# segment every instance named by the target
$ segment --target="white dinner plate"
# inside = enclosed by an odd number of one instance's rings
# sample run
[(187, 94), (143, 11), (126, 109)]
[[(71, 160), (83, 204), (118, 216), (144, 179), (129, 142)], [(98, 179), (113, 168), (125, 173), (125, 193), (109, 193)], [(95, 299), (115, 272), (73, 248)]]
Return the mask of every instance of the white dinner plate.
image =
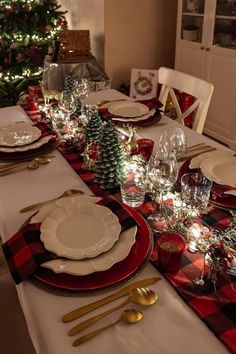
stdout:
[(104, 271), (111, 268), (115, 264), (121, 261), (127, 257), (130, 251), (132, 246), (135, 242), (136, 235), (137, 231), (137, 225), (131, 228), (122, 232), (118, 240), (111, 249), (104, 253), (103, 253), (96, 257), (82, 260), (78, 260), (58, 259), (46, 262), (40, 265), (43, 267), (48, 268), (57, 273), (65, 273), (73, 275), (80, 276), (91, 274), (95, 272)]
[(219, 158), (228, 158), (234, 155), (235, 154), (233, 151), (227, 150), (214, 150), (216, 151), (206, 152), (201, 154), (196, 157), (192, 158), (189, 167), (191, 169), (195, 169), (200, 168), (201, 164), (204, 159)]
[(48, 135), (30, 144), (24, 146), (12, 147), (4, 147), (0, 146), (0, 152), (8, 153), (23, 152), (24, 152), (36, 149), (42, 146), (47, 143), (52, 139), (53, 135)]
[(139, 117), (130, 118), (116, 117), (112, 118), (112, 121), (127, 122), (133, 122), (144, 121), (154, 115), (156, 111), (157, 110), (153, 109), (148, 112), (148, 113), (143, 115)]
[(121, 231), (121, 226), (118, 217), (107, 207), (91, 203), (79, 203), (76, 205), (68, 205), (57, 208), (51, 212), (48, 216), (42, 223), (40, 229), (41, 233), (40, 237), (46, 249), (54, 253), (59, 256), (71, 259), (82, 259), (96, 256), (110, 249), (118, 239)]
[(16, 123), (1, 127), (0, 130), (0, 145), (3, 146), (11, 147), (18, 146), (23, 146), (31, 143), (35, 141), (40, 138), (41, 134), (41, 130), (38, 128), (27, 123), (21, 122), (20, 123)]
[(222, 158), (212, 158), (204, 159), (201, 163), (201, 168), (200, 166), (201, 171), (206, 177), (214, 182), (219, 184), (228, 185), (233, 187), (236, 188), (236, 157), (227, 157)]
[(126, 118), (135, 117), (139, 117), (149, 112), (149, 108), (145, 105), (141, 103), (137, 102), (128, 101), (118, 102), (114, 103), (108, 107), (108, 112), (118, 117), (128, 117)]

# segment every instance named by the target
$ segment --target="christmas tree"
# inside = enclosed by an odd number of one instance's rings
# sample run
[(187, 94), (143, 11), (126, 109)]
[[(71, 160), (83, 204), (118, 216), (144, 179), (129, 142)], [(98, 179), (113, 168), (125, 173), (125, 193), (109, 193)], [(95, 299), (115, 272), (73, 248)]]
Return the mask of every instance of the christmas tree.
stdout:
[(17, 98), (16, 95), (27, 88), (29, 84), (36, 84), (42, 78), (43, 64), (44, 58), (48, 51), (48, 45), (52, 44), (54, 39), (58, 37), (60, 31), (66, 28), (67, 24), (64, 16), (65, 12), (59, 11), (60, 5), (58, 5), (56, 0), (0, 0), (0, 97), (10, 97), (13, 99), (7, 104), (14, 104)]
[(100, 117), (98, 112), (94, 112), (91, 117), (86, 127), (85, 134), (86, 137), (86, 141), (91, 142), (98, 143), (100, 139), (101, 132), (102, 126), (102, 121)]
[(96, 180), (100, 185), (101, 188), (106, 189), (112, 189), (119, 186), (123, 171), (123, 163), (124, 151), (117, 131), (113, 124), (109, 121), (102, 127), (100, 140), (99, 143), (99, 147), (98, 158), (95, 164), (95, 174)]

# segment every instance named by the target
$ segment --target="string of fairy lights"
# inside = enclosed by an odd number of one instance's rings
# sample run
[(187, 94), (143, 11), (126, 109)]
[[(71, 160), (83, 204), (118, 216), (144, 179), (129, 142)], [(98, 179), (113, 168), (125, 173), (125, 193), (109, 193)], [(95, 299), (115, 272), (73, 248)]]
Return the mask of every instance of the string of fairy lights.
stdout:
[[(24, 4), (37, 5), (43, 2), (41, 1), (43, 0), (11, 0), (11, 3), (14, 4)], [(6, 10), (7, 9), (11, 8), (11, 5), (9, 5), (9, 0), (0, 0), (0, 6), (3, 7), (5, 6)]]
[[(9, 44), (9, 48), (16, 48), (21, 46), (26, 47), (32, 44), (43, 45), (52, 43), (54, 39), (58, 36), (60, 32), (64, 27), (64, 22), (59, 23), (57, 18), (51, 20), (49, 25), (45, 27), (44, 31), (35, 31), (31, 33), (26, 33), (22, 31), (13, 31), (8, 33), (5, 31), (0, 34), (0, 41), (7, 41)], [(26, 12), (30, 12), (35, 10), (39, 6), (44, 6), (45, 2), (44, 0), (11, 0), (9, 4), (9, 0), (0, 0), (0, 13), (6, 13), (9, 11), (16, 11), (23, 6), (23, 8), (25, 7)], [(43, 67), (38, 67), (36, 68), (27, 68), (23, 69), (21, 73), (14, 74), (11, 70), (2, 72), (0, 72), (0, 79), (8, 83), (24, 79), (32, 78), (36, 78), (40, 76), (43, 72)], [(45, 13), (46, 16), (50, 14), (49, 8)], [(54, 3), (52, 0), (52, 6)], [(56, 6), (56, 0), (55, 3)]]
[(37, 71), (33, 71), (29, 69), (24, 69), (21, 75), (17, 74), (15, 75), (9, 72), (0, 72), (0, 80), (2, 80), (9, 83), (19, 80), (30, 78), (36, 78), (40, 76), (43, 72), (43, 68), (39, 67), (38, 69), (37, 67)]

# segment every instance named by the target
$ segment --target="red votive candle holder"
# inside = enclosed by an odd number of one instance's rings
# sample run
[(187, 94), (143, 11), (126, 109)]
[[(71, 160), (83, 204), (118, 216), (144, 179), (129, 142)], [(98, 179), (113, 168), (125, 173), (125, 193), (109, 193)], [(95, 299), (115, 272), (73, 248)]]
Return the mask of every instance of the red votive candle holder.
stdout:
[(147, 161), (149, 160), (152, 154), (154, 145), (154, 141), (150, 139), (139, 139), (136, 141), (137, 145), (137, 152), (143, 156)]
[(167, 232), (162, 232), (156, 242), (157, 242), (158, 262), (160, 266), (164, 271), (169, 272), (176, 272), (180, 269), (182, 261), (184, 249), (186, 244), (185, 240), (183, 236), (175, 232), (171, 231), (165, 231)]

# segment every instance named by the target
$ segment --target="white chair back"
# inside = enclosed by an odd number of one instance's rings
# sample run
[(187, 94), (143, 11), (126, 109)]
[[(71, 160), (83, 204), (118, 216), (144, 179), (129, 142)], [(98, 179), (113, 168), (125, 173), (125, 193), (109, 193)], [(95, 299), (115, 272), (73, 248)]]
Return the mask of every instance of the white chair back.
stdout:
[[(163, 115), (164, 112), (168, 96), (169, 93), (176, 111), (178, 121), (181, 121), (184, 125), (184, 120), (189, 114), (194, 113), (194, 117), (192, 129), (201, 134), (204, 126), (209, 106), (214, 88), (213, 84), (196, 77), (171, 69), (164, 67), (160, 67), (158, 73), (158, 83), (162, 85), (159, 97), (160, 102), (162, 102), (163, 106)], [(193, 104), (184, 112), (182, 112), (176, 95), (175, 90), (189, 94), (195, 98)]]

